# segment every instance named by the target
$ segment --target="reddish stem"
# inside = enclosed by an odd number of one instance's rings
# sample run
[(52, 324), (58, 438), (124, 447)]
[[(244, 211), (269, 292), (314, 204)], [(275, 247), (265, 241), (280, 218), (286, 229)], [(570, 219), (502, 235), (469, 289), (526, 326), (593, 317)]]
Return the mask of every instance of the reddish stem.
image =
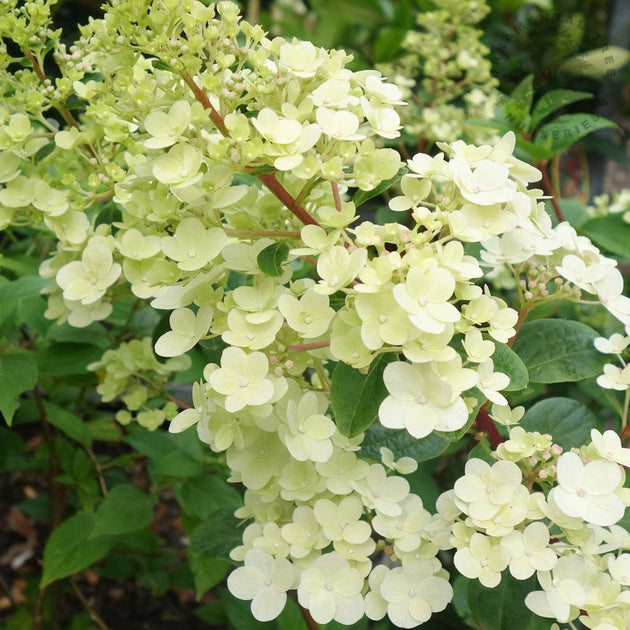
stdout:
[(475, 426), (481, 431), (485, 433), (493, 449), (495, 449), (505, 440), (500, 434), (494, 422), (490, 416), (486, 408), (482, 406), (479, 410), (475, 422)]
[(515, 331), (514, 335), (510, 338), (507, 342), (508, 347), (512, 347), (518, 333), (528, 314), (530, 309), (525, 307), (519, 312), (517, 321), (514, 327)]
[(261, 174), (257, 176), (260, 181), (301, 221), (305, 224), (319, 225), (317, 221), (312, 217), (308, 213), (303, 207), (296, 203), (294, 198), (278, 180), (274, 172), (273, 173)]
[(322, 348), (330, 346), (330, 340), (323, 340), (321, 341), (313, 342), (311, 343), (298, 345), (288, 346), (287, 351), (291, 352), (295, 352), (313, 350)]
[(300, 609), (308, 630), (319, 630), (319, 626), (313, 619), (308, 609), (301, 606), (300, 605)]
[[(277, 179), (275, 173), (261, 174), (257, 176), (260, 181), (297, 217), (305, 224), (320, 225), (308, 213), (282, 185)], [(217, 128), (224, 137), (230, 137), (230, 134), (221, 115), (212, 104), (204, 90), (199, 86), (188, 72), (184, 72), (182, 76), (184, 81), (194, 93), (195, 97), (209, 113), (211, 119)]]
[(200, 86), (198, 86), (192, 77), (188, 72), (184, 72), (182, 76), (185, 83), (190, 87), (194, 94), (196, 99), (202, 104), (204, 108), (208, 110), (212, 121), (224, 137), (229, 137), (229, 132), (222, 117), (213, 105), (207, 95)]
[[(44, 86), (46, 84), (47, 79), (46, 75), (38, 61), (30, 50), (28, 50), (24, 53), (31, 63), (34, 71)], [(56, 108), (67, 124), (80, 130), (79, 124), (69, 110), (67, 110), (62, 104), (57, 104)]]
[(551, 197), (551, 203), (554, 209), (557, 218), (559, 222), (565, 221), (565, 219), (559, 205), (558, 201), (554, 195), (553, 186), (550, 179), (547, 167), (548, 161), (540, 162), (538, 166), (542, 174), (542, 183), (544, 192)]

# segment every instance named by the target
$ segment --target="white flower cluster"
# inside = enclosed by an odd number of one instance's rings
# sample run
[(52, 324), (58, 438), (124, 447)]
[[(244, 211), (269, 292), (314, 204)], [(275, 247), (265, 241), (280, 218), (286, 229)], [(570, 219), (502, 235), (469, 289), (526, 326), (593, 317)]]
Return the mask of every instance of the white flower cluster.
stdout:
[(464, 136), (475, 143), (489, 139), (488, 131), (467, 121), (493, 118), (495, 107), (498, 103), (496, 91), (497, 81), (491, 75), (490, 51), (481, 41), (482, 32), (475, 27), (491, 11), (486, 0), (440, 0), (434, 3), (436, 9), (418, 11), (415, 19), (417, 27), (406, 33), (402, 43), (403, 53), (391, 62), (377, 66), (381, 71), (399, 86), (408, 105), (401, 113), (405, 133), (413, 137), (423, 139), (423, 144), (430, 145), (437, 141), (453, 141)]
[(625, 223), (630, 223), (630, 188), (623, 188), (613, 194), (612, 200), (608, 194), (597, 195), (593, 200), (594, 206), (587, 209), (593, 216), (620, 215)]
[(602, 388), (626, 392), (626, 401), (630, 395), (630, 367), (627, 362), (628, 353), (628, 349), (630, 345), (630, 325), (626, 325), (625, 332), (625, 336), (619, 333), (615, 333), (609, 338), (600, 337), (595, 339), (594, 343), (597, 350), (605, 354), (616, 355), (617, 359), (621, 363), (621, 367), (611, 363), (604, 364), (603, 373), (597, 378), (597, 382)]
[[(629, 499), (623, 487), (627, 455), (614, 436), (593, 434), (592, 444), (577, 453), (558, 453), (548, 438), (514, 428), (493, 466), (472, 459), (453, 491), (442, 496), (433, 517), (398, 472), (412, 468), (383, 450), (381, 463), (361, 457), (362, 432), (340, 429), (329, 408), (333, 364), (366, 373), (382, 359), (384, 392), (373, 413), (387, 429), (403, 429), (417, 439), (441, 430), (449, 438), (470, 426), (481, 401), (493, 402), (492, 415), (507, 426), (518, 421), (522, 410), (511, 410), (503, 394), (510, 377), (495, 367), (495, 349), (515, 336), (518, 315), (482, 281), (484, 274), (512, 273), (522, 305), (590, 293), (627, 327), (630, 323), (630, 299), (622, 295), (623, 279), (614, 264), (565, 222), (553, 228), (539, 190), (529, 188), (541, 172), (514, 157), (515, 137), (510, 132), (492, 146), (451, 142), (435, 157), (420, 153), (411, 159), (390, 208), (405, 218), (400, 223), (356, 225), (356, 199), (395, 176), (403, 165), (396, 151), (376, 148), (375, 139), (397, 137), (400, 124), (394, 109), (402, 93), (375, 72), (350, 72), (344, 51), (326, 51), (308, 43), (266, 38), (261, 29), (239, 21), (237, 6), (227, 1), (208, 7), (195, 0), (155, 0), (149, 4), (120, 0), (110, 6), (105, 20), (93, 20), (70, 55), (81, 54), (101, 71), (71, 85), (86, 107), (80, 121), (64, 130), (4, 107), (0, 111), (0, 223), (42, 222), (58, 237), (57, 251), (41, 265), (40, 274), (50, 280), (48, 317), (82, 327), (110, 316), (113, 300), (129, 294), (169, 313), (169, 329), (156, 340), (155, 353), (170, 360), (160, 367), (145, 341), (125, 344), (90, 367), (103, 376), (99, 391), (107, 400), (121, 395), (131, 411), (143, 408), (149, 383), (184, 365), (180, 358), (209, 337), (220, 350), (193, 388), (193, 405), (171, 418), (172, 433), (195, 426), (200, 439), (225, 456), (233, 480), (247, 488), (238, 517), (252, 520), (232, 558), (245, 562), (227, 580), (233, 595), (251, 601), (253, 614), (262, 622), (278, 616), (291, 589), (316, 622), (354, 623), (364, 614), (374, 620), (388, 616), (399, 627), (415, 627), (446, 606), (453, 592), (436, 554), (455, 545), (455, 567), (491, 587), (507, 567), (517, 580), (538, 573), (542, 590), (527, 598), (533, 611), (565, 621), (586, 610), (592, 620), (621, 593), (624, 558), (615, 527)], [(153, 428), (172, 413), (166, 408), (136, 419)], [(60, 182), (52, 177), (51, 157), (70, 167)], [(567, 575), (578, 575), (584, 573), (580, 590), (558, 586)], [(469, 243), (480, 243), (482, 264), (465, 251)], [(37, 158), (42, 139), (52, 154)], [(530, 492), (537, 482), (549, 492)], [(112, 213), (103, 218), (91, 206)]]
[(506, 569), (516, 580), (525, 580), (535, 574), (541, 589), (528, 594), (524, 603), (536, 614), (565, 624), (578, 618), (589, 628), (623, 628), (627, 622), (630, 583), (625, 572), (630, 560), (630, 539), (625, 528), (618, 524), (630, 502), (630, 492), (625, 486), (625, 469), (630, 463), (630, 449), (622, 447), (619, 436), (612, 431), (591, 431), (591, 442), (580, 448), (565, 452), (551, 441), (551, 436), (516, 428), (511, 429), (509, 439), (500, 445), (495, 454), (498, 461), (491, 465), (481, 459), (470, 459), (466, 464), (465, 475), (456, 481), (454, 488), (439, 497), (437, 508), (444, 521), (451, 523), (455, 567), (463, 575), (491, 588), (499, 584)]

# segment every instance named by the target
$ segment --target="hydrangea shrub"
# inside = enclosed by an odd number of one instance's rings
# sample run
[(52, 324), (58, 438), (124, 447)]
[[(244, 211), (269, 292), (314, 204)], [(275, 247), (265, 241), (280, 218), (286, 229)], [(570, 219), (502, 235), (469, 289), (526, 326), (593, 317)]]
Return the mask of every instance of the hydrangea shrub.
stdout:
[[(231, 481), (244, 488), (244, 502), (235, 513), (246, 525), (226, 584), (234, 597), (251, 602), (253, 617), (264, 622), (280, 616), (289, 596), (296, 598), (309, 625), (388, 618), (396, 628), (415, 628), (446, 608), (454, 594), (450, 571), (488, 588), (525, 582), (524, 603), (533, 614), (565, 624), (578, 619), (592, 629), (626, 628), (628, 621), (628, 532), (622, 521), (630, 499), (624, 480), (630, 452), (625, 446), (630, 380), (626, 363), (630, 334), (630, 304), (618, 266), (568, 222), (554, 224), (545, 206), (539, 170), (514, 156), (516, 137), (510, 132), (486, 145), (438, 141), (438, 155), (419, 153), (406, 161), (386, 143), (400, 135), (403, 93), (376, 71), (352, 72), (346, 52), (265, 35), (261, 28), (241, 21), (236, 4), (224, 1), (208, 6), (194, 0), (111, 0), (104, 16), (81, 27), (81, 38), (68, 48), (49, 27), (50, 2), (4, 0), (0, 26), (4, 99), (0, 109), (0, 224), (7, 233), (26, 225), (55, 236), (56, 246), (38, 267), (48, 304), (45, 317), (78, 328), (107, 324), (121, 299), (149, 305), (162, 316), (163, 329), (135, 339), (116, 340), (89, 368), (99, 375), (102, 401), (120, 401), (117, 420), (157, 430), (165, 421), (173, 434), (190, 429), (228, 464)], [(585, 406), (566, 397), (545, 398), (528, 409), (509, 402), (542, 384), (574, 382), (596, 376), (600, 388), (620, 392), (619, 414), (610, 429), (599, 431)], [(461, 475), (429, 511), (407, 476), (476, 432), (486, 435), (468, 458)], [(215, 349), (216, 359), (198, 367), (190, 406), (171, 398), (160, 407), (147, 402), (181, 371), (191, 369), (191, 357), (204, 343)], [(569, 304), (590, 304), (617, 324), (607, 337), (573, 318), (535, 316)], [(398, 221), (381, 224), (365, 218), (361, 205), (384, 192)], [(603, 353), (617, 358), (604, 366)], [(59, 72), (47, 74), (52, 60)]]

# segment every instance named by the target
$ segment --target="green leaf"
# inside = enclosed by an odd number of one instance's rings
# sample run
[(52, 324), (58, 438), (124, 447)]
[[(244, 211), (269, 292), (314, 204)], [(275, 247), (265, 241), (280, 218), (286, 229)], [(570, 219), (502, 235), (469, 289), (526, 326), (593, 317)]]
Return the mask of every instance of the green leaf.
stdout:
[(182, 509), (190, 515), (201, 519), (205, 519), (218, 509), (230, 507), (235, 509), (241, 505), (242, 501), (238, 492), (223, 479), (216, 475), (210, 475), (206, 475), (190, 478), (180, 483), (175, 486), (175, 495)]
[(388, 393), (383, 381), (383, 372), (387, 364), (396, 359), (396, 355), (392, 353), (378, 355), (373, 361), (365, 374), (358, 370), (353, 368), (342, 362), (338, 363), (333, 372), (332, 377), (330, 394), (331, 404), (337, 426), (342, 434), (352, 438), (367, 429), (377, 417), (379, 406)]
[(374, 58), (375, 62), (380, 63), (386, 62), (395, 58), (398, 54), (407, 31), (407, 29), (398, 27), (388, 27), (381, 31), (374, 44)]
[(52, 403), (45, 401), (44, 404), (47, 416), (47, 421), (59, 429), (69, 437), (87, 448), (92, 446), (92, 438), (90, 430), (87, 424), (75, 415), (68, 411)]
[(533, 73), (523, 79), (506, 99), (500, 104), (506, 117), (514, 127), (519, 128), (523, 127), (528, 128), (527, 122), (529, 117), (534, 95), (533, 82)]
[(614, 254), (624, 257), (630, 257), (630, 224), (626, 223), (620, 215), (611, 215), (607, 216), (593, 218), (581, 224), (580, 231), (590, 238), (595, 244)]
[(242, 543), (243, 529), (240, 522), (234, 517), (233, 508), (224, 508), (213, 513), (193, 530), (190, 536), (189, 549), (196, 554), (206, 554), (214, 558), (221, 558), (230, 561), (229, 554), (233, 548)]
[(531, 407), (525, 414), (520, 423), (523, 428), (528, 431), (537, 431), (543, 434), (550, 434), (557, 443), (565, 449), (569, 449), (573, 447), (578, 447), (590, 441), (590, 431), (597, 426), (596, 418), (588, 408), (580, 402), (569, 398), (554, 397), (540, 401)]
[(40, 295), (41, 289), (48, 284), (48, 281), (38, 276), (25, 276), (4, 285), (0, 287), (0, 324), (6, 320), (17, 306), (19, 301)]
[(168, 477), (179, 478), (194, 477), (200, 474), (204, 468), (201, 463), (192, 459), (189, 453), (180, 450), (176, 450), (167, 454), (156, 461), (154, 465), (154, 469), (157, 473)]
[(528, 370), (531, 383), (550, 383), (579, 381), (601, 373), (606, 358), (593, 347), (594, 339), (600, 335), (590, 327), (577, 321), (549, 319), (543, 319), (525, 323), (518, 334), (512, 348), (519, 356)]
[(10, 427), (15, 412), (19, 405), (16, 398), (23, 392), (32, 389), (36, 384), (38, 375), (36, 362), (32, 355), (20, 352), (8, 352), (0, 356), (0, 412)]
[(529, 375), (526, 367), (520, 358), (511, 348), (504, 344), (497, 343), (495, 346), (495, 351), (492, 357), (494, 364), (494, 371), (504, 373), (510, 377), (510, 383), (503, 391), (518, 391), (524, 389), (527, 385), (529, 381)]
[(90, 538), (95, 538), (104, 535), (117, 535), (138, 530), (148, 526), (153, 522), (153, 510), (154, 498), (145, 494), (136, 486), (124, 484), (114, 487), (99, 507), (96, 516), (94, 527)]
[(43, 573), (40, 586), (42, 588), (55, 581), (83, 570), (104, 556), (114, 544), (114, 539), (108, 536), (103, 536), (96, 538), (90, 536), (93, 530), (96, 518), (94, 514), (82, 511), (66, 520), (53, 531), (45, 546), (43, 560)]
[(276, 277), (282, 275), (283, 271), (283, 263), (287, 260), (290, 250), (289, 245), (285, 242), (278, 242), (270, 245), (261, 250), (257, 257), (257, 264), (260, 270), (267, 275)]
[(561, 64), (559, 69), (565, 72), (578, 75), (599, 79), (622, 67), (630, 61), (630, 51), (621, 47), (608, 45), (601, 48), (581, 53), (565, 61)]
[(285, 607), (276, 620), (277, 625), (279, 630), (309, 630), (304, 617), (297, 603), (289, 597), (285, 606)]
[(586, 136), (599, 129), (606, 128), (618, 128), (617, 124), (603, 117), (592, 114), (582, 113), (578, 114), (569, 114), (560, 116), (544, 126), (537, 132), (534, 140), (536, 144), (549, 147), (555, 152), (557, 152), (570, 146)]
[(90, 376), (89, 372), (86, 374), (87, 365), (101, 359), (103, 353), (103, 349), (97, 346), (86, 343), (52, 343), (40, 350), (37, 355), (37, 360), (40, 373), (54, 377), (75, 375)]
[(414, 438), (405, 430), (393, 430), (385, 428), (379, 423), (373, 423), (367, 430), (360, 451), (360, 456), (377, 460), (381, 458), (379, 449), (383, 446), (388, 448), (393, 452), (396, 459), (406, 456), (412, 457), (418, 462), (434, 459), (444, 452), (450, 444), (449, 440), (433, 433), (424, 438), (418, 439)]
[(217, 559), (207, 554), (192, 554), (188, 548), (188, 561), (193, 574), (196, 592), (196, 596), (198, 600), (209, 590), (221, 582), (232, 566), (230, 562), (221, 559)]
[(54, 141), (53, 142), (49, 142), (44, 145), (36, 152), (34, 157), (37, 164), (42, 161), (52, 153), (56, 149), (56, 145)]
[(557, 89), (546, 93), (538, 100), (532, 112), (531, 126), (535, 127), (546, 117), (552, 113), (572, 103), (583, 100), (593, 98), (593, 95), (587, 92), (564, 89)]
[(352, 200), (356, 208), (358, 208), (368, 200), (381, 194), (390, 188), (394, 183), (398, 181), (407, 170), (408, 169), (402, 167), (395, 176), (387, 180), (383, 181), (370, 191), (357, 190), (353, 196)]
[(494, 588), (490, 589), (483, 586), (476, 580), (470, 580), (468, 587), (468, 602), (470, 613), (475, 620), (477, 626), (486, 630), (536, 630), (549, 629), (550, 622), (534, 615), (525, 605), (524, 601), (527, 594), (539, 588), (535, 577), (520, 581), (513, 578), (505, 571), (500, 584)]

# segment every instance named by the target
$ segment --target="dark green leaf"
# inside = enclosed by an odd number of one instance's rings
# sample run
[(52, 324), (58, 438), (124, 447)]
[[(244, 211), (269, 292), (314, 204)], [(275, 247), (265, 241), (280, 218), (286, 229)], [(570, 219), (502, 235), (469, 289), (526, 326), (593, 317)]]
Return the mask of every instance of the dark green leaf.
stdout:
[(540, 401), (531, 407), (525, 414), (520, 423), (523, 428), (528, 431), (537, 431), (543, 434), (550, 434), (557, 443), (565, 449), (578, 447), (590, 441), (590, 430), (596, 427), (596, 419), (592, 412), (584, 405), (578, 401), (568, 398), (554, 397)]
[(537, 144), (551, 148), (555, 153), (570, 146), (584, 137), (599, 129), (606, 128), (615, 128), (618, 126), (614, 122), (605, 118), (592, 114), (583, 113), (581, 114), (569, 114), (558, 117), (551, 122), (545, 125), (536, 133), (534, 141)]
[(36, 296), (40, 294), (42, 288), (48, 284), (48, 281), (38, 276), (25, 276), (8, 283), (0, 287), (0, 324), (6, 319), (17, 305), (18, 301)]
[(54, 377), (74, 375), (86, 375), (88, 365), (93, 362), (100, 360), (103, 353), (103, 349), (97, 346), (86, 343), (67, 343), (52, 343), (42, 349), (37, 355), (37, 360), (40, 373)]
[(229, 507), (235, 509), (240, 506), (242, 501), (238, 492), (223, 479), (216, 475), (207, 475), (189, 478), (175, 486), (175, 495), (182, 509), (190, 515), (201, 519), (205, 519), (218, 509)]
[(169, 71), (172, 69), (170, 64), (165, 61), (162, 60), (157, 58), (152, 58), (151, 61), (153, 67), (158, 70), (162, 70)]
[(118, 485), (111, 490), (98, 509), (93, 531), (90, 538), (95, 538), (104, 535), (117, 535), (141, 529), (153, 523), (153, 510), (154, 498), (145, 494), (138, 487), (131, 485)]
[(35, 162), (41, 162), (47, 157), (55, 150), (56, 146), (55, 141), (49, 142), (41, 147), (35, 154)]
[(229, 626), (230, 630), (275, 630), (276, 626), (275, 622), (261, 622), (254, 618), (251, 609), (250, 602), (245, 600), (238, 599), (232, 595), (225, 589), (220, 588), (219, 594), (229, 621)]
[(491, 589), (484, 587), (476, 580), (470, 580), (468, 587), (468, 602), (471, 614), (478, 626), (484, 630), (536, 630), (549, 629), (550, 622), (534, 615), (525, 605), (524, 601), (527, 594), (539, 589), (535, 576), (521, 582), (513, 578), (505, 571), (499, 585)]
[(587, 92), (564, 89), (557, 89), (544, 94), (537, 102), (533, 109), (531, 123), (532, 127), (536, 127), (544, 118), (561, 108), (572, 103), (583, 100), (593, 98), (593, 95)]
[(276, 620), (279, 630), (308, 630), (304, 617), (297, 603), (288, 597), (288, 599), (284, 609)]
[(411, 457), (419, 462), (432, 459), (438, 456), (446, 450), (450, 442), (446, 439), (433, 433), (424, 438), (418, 439), (414, 438), (406, 430), (393, 430), (385, 428), (379, 423), (373, 423), (367, 430), (360, 451), (361, 457), (370, 458), (380, 460), (380, 447), (387, 447), (393, 452), (396, 459), (406, 456)]
[(537, 163), (552, 158), (555, 152), (549, 148), (524, 140), (517, 136), (515, 153), (519, 158), (533, 163)]
[(517, 391), (526, 387), (529, 381), (529, 375), (526, 367), (518, 355), (510, 348), (506, 344), (497, 343), (495, 346), (495, 351), (492, 357), (495, 372), (502, 372), (506, 374), (510, 377), (510, 382), (508, 386), (504, 391)]
[(397, 27), (388, 27), (381, 31), (374, 44), (374, 52), (375, 62), (381, 63), (389, 61), (395, 58), (399, 54), (404, 37), (406, 33), (406, 29)]
[(332, 375), (330, 397), (335, 420), (340, 432), (349, 437), (353, 437), (366, 430), (377, 417), (379, 406), (387, 395), (387, 390), (383, 382), (383, 372), (387, 364), (397, 358), (394, 353), (378, 355), (373, 361), (365, 374), (358, 370), (353, 368), (342, 362), (337, 363)]
[(192, 553), (199, 554), (206, 554), (211, 557), (230, 560), (229, 555), (232, 549), (242, 543), (243, 528), (233, 514), (233, 508), (227, 508), (216, 511), (195, 528), (191, 534), (189, 546)]
[(501, 106), (506, 117), (514, 127), (519, 128), (523, 127), (528, 128), (527, 124), (533, 100), (534, 89), (533, 88), (533, 75), (530, 74), (521, 81), (512, 92), (509, 97), (502, 102)]
[(178, 478), (194, 477), (200, 474), (204, 468), (201, 463), (191, 458), (190, 454), (179, 450), (175, 450), (158, 459), (154, 465), (154, 471), (161, 475), (169, 477)]
[(44, 405), (49, 423), (55, 426), (72, 439), (86, 447), (90, 447), (92, 443), (92, 437), (88, 425), (82, 420), (70, 412), (52, 403), (45, 401)]
[(400, 179), (407, 169), (402, 167), (395, 176), (390, 179), (383, 181), (370, 191), (357, 190), (357, 191), (353, 196), (352, 200), (356, 208), (358, 208), (368, 200), (381, 194), (392, 186), (396, 182)]
[(38, 375), (36, 362), (32, 355), (20, 352), (8, 352), (0, 357), (0, 411), (8, 425), (11, 425), (14, 413), (18, 407), (17, 396), (23, 392), (31, 389), (36, 385)]
[(580, 231), (590, 238), (595, 244), (605, 249), (614, 254), (624, 257), (630, 257), (630, 225), (622, 219), (621, 215), (610, 215), (608, 216), (592, 218), (581, 225)]
[(283, 263), (287, 260), (290, 249), (286, 242), (278, 242), (270, 245), (261, 250), (257, 257), (257, 264), (260, 270), (267, 275), (276, 277), (282, 275), (283, 271)]
[(46, 543), (43, 560), (43, 573), (40, 586), (42, 588), (55, 581), (83, 570), (106, 554), (114, 543), (114, 539), (108, 536), (103, 536), (96, 538), (90, 537), (96, 518), (93, 513), (81, 512), (69, 518), (56, 528)]
[(192, 554), (188, 549), (188, 559), (193, 575), (196, 592), (196, 596), (198, 600), (209, 590), (222, 581), (232, 566), (230, 562), (221, 559), (217, 559), (207, 554)]
[(594, 330), (581, 322), (550, 319), (543, 319), (525, 323), (518, 334), (512, 348), (519, 356), (527, 368), (531, 382), (540, 383), (572, 382), (591, 377), (600, 373), (606, 358), (594, 348), (593, 341), (599, 334)]

